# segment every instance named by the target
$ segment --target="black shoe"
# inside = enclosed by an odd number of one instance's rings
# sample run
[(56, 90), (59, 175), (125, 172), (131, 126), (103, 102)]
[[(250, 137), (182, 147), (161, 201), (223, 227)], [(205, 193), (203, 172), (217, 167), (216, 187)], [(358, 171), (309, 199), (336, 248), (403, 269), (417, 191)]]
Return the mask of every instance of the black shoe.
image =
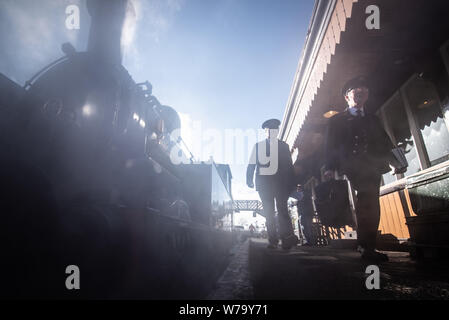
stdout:
[(361, 258), (366, 261), (377, 263), (381, 262), (385, 262), (389, 261), (389, 259), (387, 255), (374, 250), (362, 250)]
[(282, 240), (282, 249), (287, 250), (288, 250), (297, 245), (299, 241), (296, 235), (292, 235), (287, 237), (283, 239)]

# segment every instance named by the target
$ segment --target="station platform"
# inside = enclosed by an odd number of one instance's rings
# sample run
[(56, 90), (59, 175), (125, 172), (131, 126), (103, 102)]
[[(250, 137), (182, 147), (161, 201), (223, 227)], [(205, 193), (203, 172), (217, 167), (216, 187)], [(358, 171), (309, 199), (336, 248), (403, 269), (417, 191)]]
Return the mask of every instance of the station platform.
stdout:
[(321, 247), (299, 246), (287, 251), (280, 249), (266, 249), (268, 242), (264, 239), (251, 238), (240, 244), (233, 250), (231, 262), (217, 283), (214, 290), (206, 299), (215, 300), (252, 300), (291, 300), (332, 299), (383, 300), (394, 300), (449, 299), (449, 284), (448, 263), (439, 261), (413, 261), (407, 252), (383, 252), (389, 255), (389, 261), (378, 265), (380, 273), (379, 281), (380, 289), (367, 290), (366, 279), (372, 273), (366, 273), (369, 264), (362, 262), (359, 252), (349, 249), (336, 249), (329, 247)]

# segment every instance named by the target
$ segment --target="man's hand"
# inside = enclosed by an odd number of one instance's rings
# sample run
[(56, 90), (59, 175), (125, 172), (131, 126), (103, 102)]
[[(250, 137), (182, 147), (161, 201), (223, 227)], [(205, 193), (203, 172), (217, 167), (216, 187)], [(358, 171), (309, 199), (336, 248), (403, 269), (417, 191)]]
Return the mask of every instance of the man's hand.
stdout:
[(252, 182), (247, 182), (247, 186), (250, 188), (254, 188), (254, 183)]

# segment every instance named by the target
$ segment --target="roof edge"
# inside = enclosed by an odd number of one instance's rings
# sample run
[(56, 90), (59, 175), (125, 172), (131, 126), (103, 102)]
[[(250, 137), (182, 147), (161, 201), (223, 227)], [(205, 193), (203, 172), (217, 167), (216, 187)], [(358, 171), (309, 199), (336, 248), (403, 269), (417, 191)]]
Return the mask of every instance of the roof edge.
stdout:
[(316, 0), (314, 7), (305, 42), (292, 86), (283, 118), (280, 131), (280, 139), (285, 141), (287, 128), (289, 127), (287, 121), (290, 117), (294, 108), (295, 98), (300, 88), (300, 84), (305, 76), (309, 76), (323, 40), (337, 2), (337, 0)]

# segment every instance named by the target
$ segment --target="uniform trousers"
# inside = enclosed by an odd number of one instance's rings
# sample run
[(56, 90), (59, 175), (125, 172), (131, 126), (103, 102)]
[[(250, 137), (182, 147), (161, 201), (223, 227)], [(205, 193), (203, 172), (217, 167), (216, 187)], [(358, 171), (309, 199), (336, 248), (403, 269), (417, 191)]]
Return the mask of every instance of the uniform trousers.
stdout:
[(357, 232), (358, 244), (365, 249), (370, 250), (374, 250), (376, 245), (376, 241), (380, 219), (380, 212), (379, 193), (381, 178), (381, 174), (365, 168), (366, 169), (355, 170), (353, 169), (347, 170), (346, 174), (352, 186), (356, 191), (357, 196), (355, 205), (357, 222)]
[[(293, 228), (291, 219), (289, 215), (287, 202), (289, 197), (289, 192), (283, 189), (286, 188), (273, 188), (270, 187), (266, 188), (262, 188), (258, 191), (262, 202), (264, 214), (266, 218), (266, 224), (269, 242), (273, 244), (278, 244), (279, 238), (284, 239), (293, 235)], [(278, 215), (276, 223), (275, 208), (275, 202)], [(279, 228), (276, 228), (278, 224)]]

